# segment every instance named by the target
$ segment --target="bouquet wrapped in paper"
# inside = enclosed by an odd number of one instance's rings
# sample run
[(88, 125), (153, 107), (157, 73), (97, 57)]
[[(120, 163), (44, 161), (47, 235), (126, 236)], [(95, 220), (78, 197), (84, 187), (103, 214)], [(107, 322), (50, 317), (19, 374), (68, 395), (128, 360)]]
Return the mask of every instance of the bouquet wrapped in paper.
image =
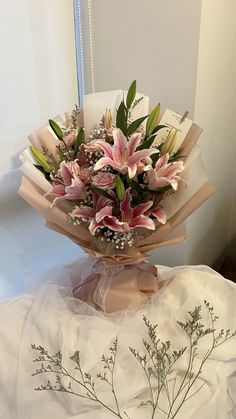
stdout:
[(135, 80), (126, 93), (121, 90), (85, 95), (83, 110), (76, 107), (71, 114), (67, 113), (65, 121), (58, 116), (29, 136), (32, 146), (25, 150), (21, 154), (23, 176), (19, 194), (39, 212), (46, 220), (46, 226), (66, 236), (82, 247), (90, 255), (81, 265), (73, 295), (107, 312), (119, 310), (133, 303), (143, 302), (153, 293), (157, 291), (159, 286), (157, 269), (147, 261), (149, 251), (155, 248), (183, 241), (185, 237), (183, 225), (185, 219), (209, 197), (214, 191), (205, 174), (200, 157), (201, 150), (196, 144), (202, 129), (187, 118), (169, 110), (160, 114), (160, 103), (150, 112), (148, 98), (137, 93)]

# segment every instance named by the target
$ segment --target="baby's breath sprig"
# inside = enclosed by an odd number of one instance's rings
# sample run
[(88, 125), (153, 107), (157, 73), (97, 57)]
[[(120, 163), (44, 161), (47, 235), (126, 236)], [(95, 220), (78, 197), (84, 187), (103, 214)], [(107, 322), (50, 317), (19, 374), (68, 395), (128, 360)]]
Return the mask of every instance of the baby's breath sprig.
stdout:
[(117, 251), (118, 250), (122, 250), (126, 247), (132, 247), (134, 242), (134, 238), (132, 232), (130, 231), (126, 233), (119, 233), (108, 228), (103, 231), (103, 236), (101, 236), (101, 241), (105, 241), (114, 245)]

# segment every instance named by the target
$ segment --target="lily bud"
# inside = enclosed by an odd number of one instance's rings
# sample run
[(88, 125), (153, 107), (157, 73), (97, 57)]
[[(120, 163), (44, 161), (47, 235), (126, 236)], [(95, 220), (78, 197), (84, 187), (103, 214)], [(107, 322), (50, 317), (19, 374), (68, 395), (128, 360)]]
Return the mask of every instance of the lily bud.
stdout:
[(53, 168), (51, 164), (41, 152), (40, 152), (35, 148), (31, 146), (30, 149), (31, 152), (33, 157), (37, 164), (41, 166), (44, 170), (45, 172), (50, 173), (53, 169)]
[(106, 111), (103, 117), (103, 122), (104, 126), (107, 130), (112, 129), (112, 118), (111, 111), (110, 109), (106, 109)]
[(162, 144), (161, 149), (161, 155), (163, 155), (167, 153), (170, 155), (172, 154), (175, 148), (176, 143), (177, 131), (176, 129), (172, 130), (171, 130), (167, 137), (165, 142)]
[(116, 190), (117, 196), (120, 202), (121, 201), (124, 199), (125, 193), (125, 189), (124, 184), (122, 180), (118, 175), (116, 178)]

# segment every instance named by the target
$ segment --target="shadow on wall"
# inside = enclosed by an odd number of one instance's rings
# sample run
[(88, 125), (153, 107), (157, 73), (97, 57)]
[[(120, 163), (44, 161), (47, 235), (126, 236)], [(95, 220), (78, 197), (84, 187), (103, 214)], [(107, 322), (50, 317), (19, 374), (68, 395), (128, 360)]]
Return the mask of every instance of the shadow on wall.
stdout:
[[(0, 297), (6, 297), (24, 289), (24, 282), (26, 277), (38, 272), (49, 268), (55, 265), (66, 263), (76, 258), (80, 258), (84, 253), (81, 248), (65, 237), (44, 227), (44, 219), (21, 198), (17, 193), (21, 180), (22, 173), (19, 168), (1, 171), (3, 166), (5, 169), (4, 162), (0, 169), (0, 194), (1, 198), (0, 213), (0, 235), (1, 239), (0, 266)], [(12, 157), (12, 160), (7, 163), (8, 169), (13, 164), (18, 163), (18, 153)]]
[(219, 271), (223, 276), (231, 280), (236, 283), (236, 235), (235, 235), (225, 250), (222, 256), (223, 261), (220, 266)]

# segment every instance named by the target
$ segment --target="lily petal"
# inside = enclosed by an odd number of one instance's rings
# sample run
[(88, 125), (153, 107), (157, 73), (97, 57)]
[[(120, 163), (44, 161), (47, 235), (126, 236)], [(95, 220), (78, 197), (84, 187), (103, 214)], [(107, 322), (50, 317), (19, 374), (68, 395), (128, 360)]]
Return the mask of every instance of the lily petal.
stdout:
[(99, 211), (103, 208), (109, 206), (111, 206), (113, 203), (113, 199), (110, 199), (106, 197), (99, 195), (97, 201), (96, 207), (97, 211)]
[(175, 191), (178, 189), (178, 183), (177, 179), (172, 178), (172, 179), (169, 180), (169, 183)]
[(130, 225), (132, 229), (135, 228), (141, 227), (153, 230), (155, 230), (155, 224), (153, 220), (147, 216), (141, 215), (141, 216), (134, 218), (131, 224)]
[(163, 209), (161, 208), (163, 207), (157, 207), (155, 210), (151, 211), (152, 214), (160, 223), (165, 224), (167, 220), (166, 214), (165, 213)]
[(150, 201), (140, 204), (133, 208), (133, 218), (135, 218), (141, 215), (142, 215), (148, 210), (152, 207), (153, 203), (152, 201)]
[(108, 216), (112, 216), (112, 211), (113, 207), (109, 206), (111, 207), (106, 207), (102, 208), (99, 212), (96, 213), (95, 219), (97, 223), (100, 223), (104, 218)]
[(180, 162), (175, 162), (167, 166), (166, 170), (164, 170), (164, 173), (163, 173), (165, 177), (172, 177), (174, 176), (178, 173), (182, 172), (184, 170), (184, 166), (182, 161), (178, 161)]
[(70, 198), (68, 199), (81, 199), (85, 198), (86, 194), (86, 190), (84, 185), (82, 181), (79, 179), (72, 179), (71, 185), (70, 186), (66, 186), (65, 190), (67, 198), (69, 196)]
[(130, 228), (128, 224), (124, 222), (119, 222), (116, 217), (107, 217), (103, 220), (103, 224), (107, 227), (114, 231), (121, 232), (126, 232), (130, 231)]
[(167, 153), (164, 154), (164, 155), (159, 158), (155, 166), (155, 169), (158, 171), (159, 170), (168, 163), (169, 158), (169, 154)]
[(93, 142), (95, 146), (97, 145), (104, 151), (105, 157), (112, 158), (110, 159), (114, 158), (112, 156), (112, 149), (111, 145), (106, 142), (102, 140), (94, 140)]
[(140, 143), (142, 135), (141, 133), (137, 133), (133, 134), (130, 138), (130, 139), (128, 143), (129, 152), (130, 156), (133, 155), (133, 154)]
[(68, 162), (62, 161), (60, 165), (60, 167), (59, 172), (63, 180), (63, 183), (68, 186), (71, 182), (72, 177), (73, 179), (73, 171), (71, 162)]
[(134, 165), (130, 165), (128, 168), (128, 174), (130, 179), (131, 179), (136, 175), (137, 171), (137, 164), (132, 164)]
[(71, 212), (71, 216), (73, 217), (80, 218), (87, 217), (91, 218), (94, 217), (95, 213), (95, 210), (92, 208), (87, 206), (83, 206), (81, 207), (76, 208)]
[(114, 160), (108, 157), (101, 157), (96, 163), (94, 167), (94, 168), (95, 171), (99, 170), (104, 167), (106, 166), (110, 166), (114, 168), (115, 169), (119, 170), (120, 166), (120, 165), (114, 162)]
[(58, 196), (64, 196), (65, 194), (65, 185), (63, 185), (59, 184), (61, 185), (57, 185), (54, 187), (53, 188), (49, 194), (51, 195)]
[(120, 204), (120, 209), (122, 213), (122, 221), (128, 222), (132, 220), (133, 215), (133, 211), (130, 204), (132, 199), (130, 192), (130, 189), (128, 189), (125, 194), (125, 196), (123, 200)]
[(133, 164), (137, 164), (138, 162), (146, 157), (147, 157), (157, 152), (157, 150), (152, 148), (153, 149), (148, 149), (140, 150), (136, 152), (131, 156), (128, 158), (127, 163), (128, 166), (132, 166)]
[(114, 147), (116, 147), (118, 149), (121, 156), (128, 147), (128, 143), (127, 139), (124, 135), (122, 131), (118, 128), (114, 128), (112, 132), (114, 140)]
[(90, 233), (94, 236), (96, 232), (96, 231), (100, 226), (101, 228), (101, 224), (100, 224), (95, 221), (95, 219), (94, 219), (90, 222), (89, 229)]

